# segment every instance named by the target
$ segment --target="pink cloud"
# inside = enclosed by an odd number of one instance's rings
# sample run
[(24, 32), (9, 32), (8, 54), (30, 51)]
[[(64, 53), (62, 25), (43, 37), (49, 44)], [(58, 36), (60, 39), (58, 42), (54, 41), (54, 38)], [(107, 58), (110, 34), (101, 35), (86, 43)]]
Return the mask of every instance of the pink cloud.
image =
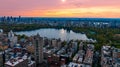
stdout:
[[(22, 13), (28, 13), (26, 12), (31, 13), (33, 11), (40, 11), (40, 12), (44, 13), (44, 11), (48, 10), (52, 11), (52, 10), (67, 9), (82, 8), (90, 8), (99, 7), (97, 8), (102, 7), (106, 7), (106, 9), (109, 8), (113, 9), (114, 8), (118, 8), (119, 10), (120, 6), (120, 0), (65, 0), (67, 1), (63, 3), (63, 2), (60, 1), (62, 0), (0, 0), (0, 16), (7, 15), (17, 15), (15, 16), (19, 15), (19, 12), (22, 16), (22, 14), (25, 15)], [(111, 13), (113, 13), (112, 11)], [(25, 14), (27, 15), (29, 14)], [(41, 14), (43, 15), (45, 14)]]

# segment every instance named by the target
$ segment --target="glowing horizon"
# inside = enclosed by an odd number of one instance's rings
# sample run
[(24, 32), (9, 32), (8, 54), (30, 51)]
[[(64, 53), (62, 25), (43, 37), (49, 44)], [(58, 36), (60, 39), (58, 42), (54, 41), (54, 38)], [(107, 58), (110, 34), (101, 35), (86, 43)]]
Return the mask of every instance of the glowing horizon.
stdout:
[(111, 0), (107, 1), (103, 0), (0, 0), (0, 16), (25, 16), (30, 17), (28, 16), (33, 17), (98, 17), (115, 18), (120, 18), (120, 8), (119, 10), (120, 6), (120, 0)]

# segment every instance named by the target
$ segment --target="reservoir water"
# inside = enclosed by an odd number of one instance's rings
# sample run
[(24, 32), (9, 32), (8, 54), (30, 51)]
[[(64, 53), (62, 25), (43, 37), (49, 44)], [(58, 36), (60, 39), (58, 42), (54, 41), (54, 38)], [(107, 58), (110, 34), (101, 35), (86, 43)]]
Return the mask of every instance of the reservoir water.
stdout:
[(41, 37), (54, 38), (59, 39), (60, 38), (62, 40), (89, 40), (86, 35), (87, 34), (76, 33), (71, 30), (67, 31), (69, 30), (64, 29), (60, 29), (48, 28), (42, 28), (44, 29), (40, 29), (29, 31), (25, 31), (15, 32), (15, 34), (19, 35), (23, 35), (23, 34), (27, 36), (33, 36), (37, 34), (38, 33), (39, 33)]

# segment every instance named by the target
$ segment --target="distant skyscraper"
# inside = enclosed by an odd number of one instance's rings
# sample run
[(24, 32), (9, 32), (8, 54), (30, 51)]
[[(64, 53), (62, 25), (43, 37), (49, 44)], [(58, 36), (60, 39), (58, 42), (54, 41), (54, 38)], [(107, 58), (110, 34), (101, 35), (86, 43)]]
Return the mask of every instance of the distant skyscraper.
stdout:
[(36, 63), (37, 65), (43, 62), (43, 49), (44, 41), (42, 37), (40, 37), (39, 33), (38, 35), (34, 37), (34, 41), (35, 49), (35, 57)]

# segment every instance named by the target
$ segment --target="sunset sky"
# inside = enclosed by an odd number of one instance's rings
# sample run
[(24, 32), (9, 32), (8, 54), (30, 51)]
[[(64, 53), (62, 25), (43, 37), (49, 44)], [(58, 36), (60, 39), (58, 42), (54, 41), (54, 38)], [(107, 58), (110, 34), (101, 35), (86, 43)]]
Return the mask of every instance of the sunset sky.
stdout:
[(102, 17), (113, 18), (111, 17), (116, 18), (120, 18), (120, 0), (0, 0), (0, 16), (25, 16), (30, 17), (28, 16), (33, 17)]

